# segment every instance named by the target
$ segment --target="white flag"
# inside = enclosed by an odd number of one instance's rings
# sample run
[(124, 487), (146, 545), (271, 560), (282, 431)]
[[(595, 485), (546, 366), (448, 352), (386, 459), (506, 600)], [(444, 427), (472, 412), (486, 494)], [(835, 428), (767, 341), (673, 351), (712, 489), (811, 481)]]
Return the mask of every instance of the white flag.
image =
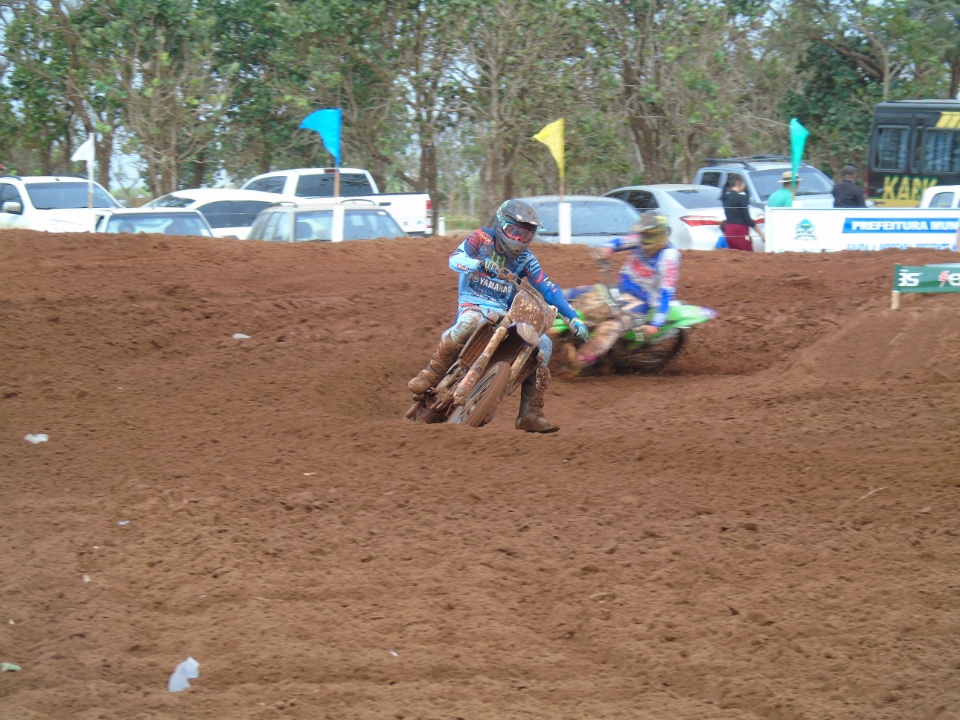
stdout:
[(74, 162), (84, 161), (88, 163), (94, 161), (95, 155), (94, 136), (90, 135), (75, 151), (71, 157), (71, 161)]

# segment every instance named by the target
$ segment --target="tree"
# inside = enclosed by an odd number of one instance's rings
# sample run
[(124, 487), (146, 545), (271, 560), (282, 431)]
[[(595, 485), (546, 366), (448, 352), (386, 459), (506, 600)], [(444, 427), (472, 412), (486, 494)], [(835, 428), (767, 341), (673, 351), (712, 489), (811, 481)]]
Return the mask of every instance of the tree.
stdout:
[(882, 96), (882, 85), (864, 72), (854, 58), (839, 53), (825, 44), (817, 42), (809, 46), (807, 56), (798, 66), (804, 77), (808, 78), (802, 89), (790, 92), (785, 98), (782, 105), (785, 116), (798, 118), (811, 132), (805, 152), (809, 161), (821, 167), (830, 166), (835, 176), (842, 166), (851, 163), (863, 165), (866, 161), (868, 139), (873, 109)]
[(759, 5), (744, 2), (730, 8), (718, 3), (675, 0), (599, 0), (590, 7), (600, 31), (594, 35), (600, 54), (611, 59), (610, 68), (619, 78), (623, 112), (640, 157), (640, 170), (646, 182), (690, 181), (706, 154), (746, 154), (774, 144), (783, 127), (768, 111), (787, 88), (783, 58), (767, 50), (761, 30), (766, 26)]
[(922, 28), (922, 43), (935, 53), (935, 59), (948, 68), (948, 74), (946, 81), (942, 83), (944, 90), (941, 96), (950, 99), (960, 99), (960, 0), (916, 0), (909, 5), (910, 11)]
[(227, 83), (223, 76), (213, 72), (213, 51), (217, 40), (212, 36), (213, 18), (190, 0), (169, 0), (161, 4), (146, 0), (115, 0), (99, 5), (109, 19), (98, 28), (95, 37), (104, 43), (112, 41), (111, 68), (124, 99), (123, 123), (134, 139), (134, 148), (146, 164), (146, 183), (155, 196), (179, 189), (183, 165), (203, 161), (206, 151), (216, 140), (227, 98)]
[(200, 0), (200, 6), (214, 18), (213, 72), (228, 89), (224, 128), (218, 137), (215, 150), (224, 169), (232, 176), (240, 178), (301, 164), (303, 156), (311, 152), (305, 136), (297, 130), (300, 120), (306, 113), (307, 102), (302, 93), (309, 70), (307, 66), (297, 61), (295, 23), (285, 12), (281, 3), (265, 3), (260, 0)]
[(72, 60), (67, 40), (56, 17), (34, 2), (14, 3), (13, 13), (5, 16), (10, 21), (4, 26), (5, 54), (11, 65), (4, 93), (17, 108), (9, 110), (18, 117), (18, 134), (24, 145), (36, 159), (37, 171), (47, 174), (68, 171), (77, 110), (84, 110), (84, 103), (75, 94), (71, 97), (69, 85)]
[(792, 18), (791, 26), (797, 35), (811, 42), (819, 42), (840, 55), (853, 61), (866, 76), (881, 86), (881, 100), (887, 100), (902, 96), (902, 90), (897, 87), (907, 81), (921, 82), (931, 74), (931, 62), (935, 56), (928, 46), (931, 35), (916, 13), (911, 12), (909, 0), (888, 0), (879, 4), (868, 0), (799, 0), (791, 8)]
[[(515, 171), (524, 151), (531, 148), (530, 139), (543, 125), (568, 113), (574, 114), (585, 98), (576, 94), (576, 88), (588, 89), (591, 85), (583, 58), (586, 52), (585, 36), (574, 22), (573, 6), (560, 0), (497, 0), (473, 3), (464, 26), (464, 57), (454, 65), (454, 71), (463, 90), (461, 115), (469, 121), (483, 152), (483, 162), (480, 172), (482, 192), (481, 218), (489, 218), (503, 200), (515, 195)], [(534, 29), (538, 40), (530, 41)]]

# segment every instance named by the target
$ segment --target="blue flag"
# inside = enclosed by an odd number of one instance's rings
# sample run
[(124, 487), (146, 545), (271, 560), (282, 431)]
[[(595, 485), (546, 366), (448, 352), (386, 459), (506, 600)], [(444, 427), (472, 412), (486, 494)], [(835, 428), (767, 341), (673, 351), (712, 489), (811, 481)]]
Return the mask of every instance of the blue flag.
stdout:
[(793, 178), (797, 177), (805, 142), (810, 132), (795, 118), (790, 119), (789, 127), (791, 140), (791, 155)]
[(301, 121), (300, 127), (313, 130), (319, 133), (324, 146), (334, 158), (336, 167), (340, 167), (340, 156), (342, 113), (340, 108), (316, 110)]

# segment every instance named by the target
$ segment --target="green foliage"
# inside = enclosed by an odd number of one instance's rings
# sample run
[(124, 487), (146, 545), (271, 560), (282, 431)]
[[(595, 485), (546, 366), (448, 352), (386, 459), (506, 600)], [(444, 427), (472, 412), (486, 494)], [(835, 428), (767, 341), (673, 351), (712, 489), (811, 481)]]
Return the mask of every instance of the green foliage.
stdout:
[(805, 154), (809, 161), (820, 166), (829, 165), (835, 173), (845, 164), (853, 163), (861, 167), (865, 164), (868, 137), (874, 105), (882, 99), (882, 85), (862, 71), (856, 62), (821, 43), (812, 43), (798, 69), (808, 78), (801, 92), (789, 92), (783, 100), (782, 109), (784, 120), (795, 117), (811, 131), (806, 147)]
[(70, 169), (69, 152), (88, 132), (97, 132), (101, 166), (115, 148), (139, 154), (143, 171), (155, 191), (182, 184), (211, 183), (218, 169), (239, 180), (270, 169), (330, 163), (316, 133), (299, 129), (300, 119), (319, 107), (343, 108), (343, 164), (367, 167), (388, 190), (427, 189), (438, 204), (453, 203), (459, 214), (483, 215), (482, 204), (509, 193), (556, 191), (559, 178), (548, 151), (529, 137), (558, 117), (566, 118), (566, 192), (600, 192), (620, 184), (688, 180), (705, 155), (786, 151), (786, 120), (797, 116), (811, 132), (807, 155), (821, 166), (863, 162), (871, 109), (879, 98), (955, 96), (960, 82), (960, 2), (956, 0), (800, 0), (774, 8), (759, 0), (304, 0), (114, 0), (50, 3), (43, 0), (8, 0), (9, 12), (0, 11), (5, 40), (0, 49), (0, 130), (4, 139), (2, 163), (32, 172)]

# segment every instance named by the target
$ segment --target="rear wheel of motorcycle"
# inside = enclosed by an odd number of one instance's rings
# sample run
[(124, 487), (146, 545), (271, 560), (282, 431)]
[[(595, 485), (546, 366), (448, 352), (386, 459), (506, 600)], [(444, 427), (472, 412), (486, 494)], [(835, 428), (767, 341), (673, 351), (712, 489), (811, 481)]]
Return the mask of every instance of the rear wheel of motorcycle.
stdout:
[(647, 373), (657, 373), (662, 371), (668, 363), (676, 357), (684, 346), (686, 335), (685, 330), (679, 329), (674, 336), (652, 343), (646, 344), (630, 356), (629, 367), (635, 370)]
[(474, 387), (463, 406), (451, 416), (449, 422), (474, 427), (479, 427), (492, 420), (507, 389), (510, 378), (511, 367), (508, 362), (502, 361), (492, 365)]

